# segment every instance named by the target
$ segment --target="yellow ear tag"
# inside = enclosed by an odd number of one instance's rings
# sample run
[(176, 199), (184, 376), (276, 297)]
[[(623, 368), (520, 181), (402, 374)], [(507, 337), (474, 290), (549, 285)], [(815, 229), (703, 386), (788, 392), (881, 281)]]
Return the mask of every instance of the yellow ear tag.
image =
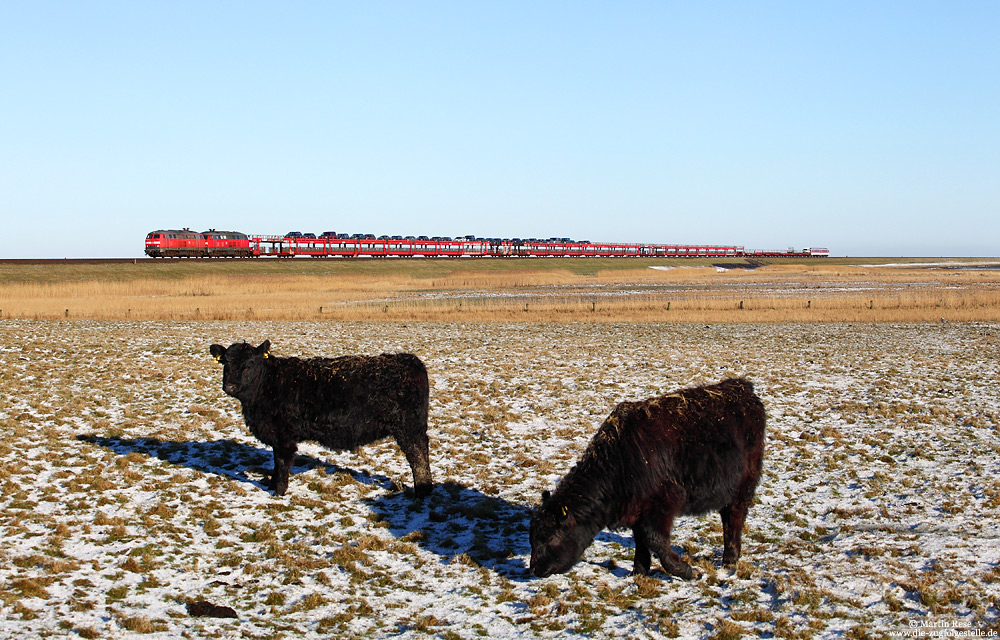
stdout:
[(215, 356), (214, 358), (217, 363), (221, 363), (221, 356)]
[(563, 516), (566, 517), (568, 514), (568, 508), (565, 506), (563, 506), (561, 511)]
[(263, 358), (269, 358), (270, 356), (269, 352), (265, 352), (263, 355)]

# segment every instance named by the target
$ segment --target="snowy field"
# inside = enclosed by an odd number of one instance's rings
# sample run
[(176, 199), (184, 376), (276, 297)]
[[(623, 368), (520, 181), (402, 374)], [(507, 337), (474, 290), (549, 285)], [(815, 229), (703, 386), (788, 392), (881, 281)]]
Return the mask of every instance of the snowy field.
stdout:
[[(0, 536), (0, 638), (511, 638), (534, 637), (831, 638), (928, 637), (943, 630), (986, 638), (1000, 629), (1000, 325), (704, 325), (586, 324), (86, 323), (0, 320)], [(735, 569), (721, 568), (721, 525), (716, 515), (678, 520), (673, 543), (703, 574), (694, 582), (678, 581), (657, 570), (648, 578), (632, 578), (632, 533), (603, 531), (571, 573), (539, 580), (527, 574), (529, 509), (568, 471), (613, 405), (736, 374), (751, 377), (769, 412), (765, 473), (746, 526), (743, 558)], [(437, 487), (423, 502), (410, 496), (411, 473), (399, 449), (389, 441), (346, 453), (303, 445), (286, 496), (277, 499), (262, 487), (271, 452), (247, 433), (235, 400), (221, 393), (221, 368), (209, 357), (208, 344), (268, 339), (276, 356), (412, 351), (426, 361), (431, 377), (431, 454)]]

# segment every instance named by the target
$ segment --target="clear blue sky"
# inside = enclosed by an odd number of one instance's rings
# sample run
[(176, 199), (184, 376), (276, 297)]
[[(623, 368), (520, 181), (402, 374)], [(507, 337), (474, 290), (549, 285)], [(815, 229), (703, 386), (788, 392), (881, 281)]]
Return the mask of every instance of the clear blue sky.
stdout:
[(153, 1), (0, 2), (0, 257), (130, 257), (142, 255), (144, 236), (150, 230), (184, 227), (278, 234), (286, 231), (539, 237), (562, 236), (593, 240), (745, 245), (748, 249), (826, 246), (836, 255), (999, 256), (1000, 247), (1000, 1), (673, 2)]

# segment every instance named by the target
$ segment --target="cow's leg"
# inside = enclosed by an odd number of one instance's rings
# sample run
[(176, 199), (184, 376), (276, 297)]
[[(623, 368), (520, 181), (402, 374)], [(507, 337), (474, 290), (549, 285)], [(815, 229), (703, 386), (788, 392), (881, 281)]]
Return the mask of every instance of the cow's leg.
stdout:
[(411, 468), (414, 481), (414, 492), (417, 497), (423, 497), (430, 493), (433, 487), (432, 479), (429, 461), (429, 443), (426, 432), (409, 434), (405, 437), (398, 437), (397, 442), (404, 453)]
[(646, 543), (651, 550), (656, 553), (665, 571), (669, 574), (688, 580), (695, 577), (694, 570), (675, 553), (671, 547), (670, 537), (673, 521), (680, 508), (672, 508), (644, 518), (638, 526), (642, 527)]
[(633, 575), (648, 575), (651, 564), (651, 555), (649, 546), (645, 536), (644, 530), (641, 526), (637, 525), (633, 529), (633, 533), (635, 544), (635, 550), (633, 571)]
[(279, 496), (284, 494), (288, 487), (290, 471), (297, 451), (297, 443), (290, 443), (292, 444), (278, 445), (273, 446), (274, 460), (274, 469), (270, 480), (269, 487)]
[(732, 503), (720, 510), (723, 530), (724, 548), (722, 564), (725, 566), (735, 565), (741, 555), (741, 546), (742, 532), (750, 504), (753, 500), (754, 482), (747, 491), (744, 484), (737, 492), (736, 497)]
[(738, 560), (741, 554), (741, 535), (747, 512), (747, 507), (733, 504), (720, 510), (723, 529), (724, 549), (722, 562), (724, 566), (734, 565)]

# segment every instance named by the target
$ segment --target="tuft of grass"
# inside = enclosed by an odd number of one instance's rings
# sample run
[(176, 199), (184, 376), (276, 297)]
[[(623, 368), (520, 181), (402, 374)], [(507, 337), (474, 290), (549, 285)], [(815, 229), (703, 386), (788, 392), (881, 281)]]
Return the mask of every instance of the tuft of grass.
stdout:
[(119, 618), (118, 623), (127, 630), (135, 633), (146, 634), (161, 632), (166, 630), (167, 626), (165, 622), (152, 620), (145, 616), (131, 616)]
[(15, 579), (10, 582), (10, 590), (27, 598), (36, 597), (45, 600), (49, 599), (50, 595), (46, 587), (53, 579), (49, 579), (36, 577), (34, 578), (19, 578)]
[(316, 593), (310, 593), (297, 602), (288, 609), (288, 613), (292, 613), (302, 611), (310, 611), (326, 605), (329, 601), (323, 595)]
[(734, 640), (743, 636), (745, 632), (743, 627), (727, 619), (719, 619), (716, 624), (712, 636), (713, 640)]
[(108, 589), (105, 594), (105, 598), (108, 603), (112, 603), (121, 601), (127, 596), (129, 589), (128, 585), (117, 585)]
[(23, 604), (22, 602), (18, 601), (13, 605), (13, 612), (22, 618), (20, 619), (28, 621), (37, 619), (39, 615), (37, 611)]

